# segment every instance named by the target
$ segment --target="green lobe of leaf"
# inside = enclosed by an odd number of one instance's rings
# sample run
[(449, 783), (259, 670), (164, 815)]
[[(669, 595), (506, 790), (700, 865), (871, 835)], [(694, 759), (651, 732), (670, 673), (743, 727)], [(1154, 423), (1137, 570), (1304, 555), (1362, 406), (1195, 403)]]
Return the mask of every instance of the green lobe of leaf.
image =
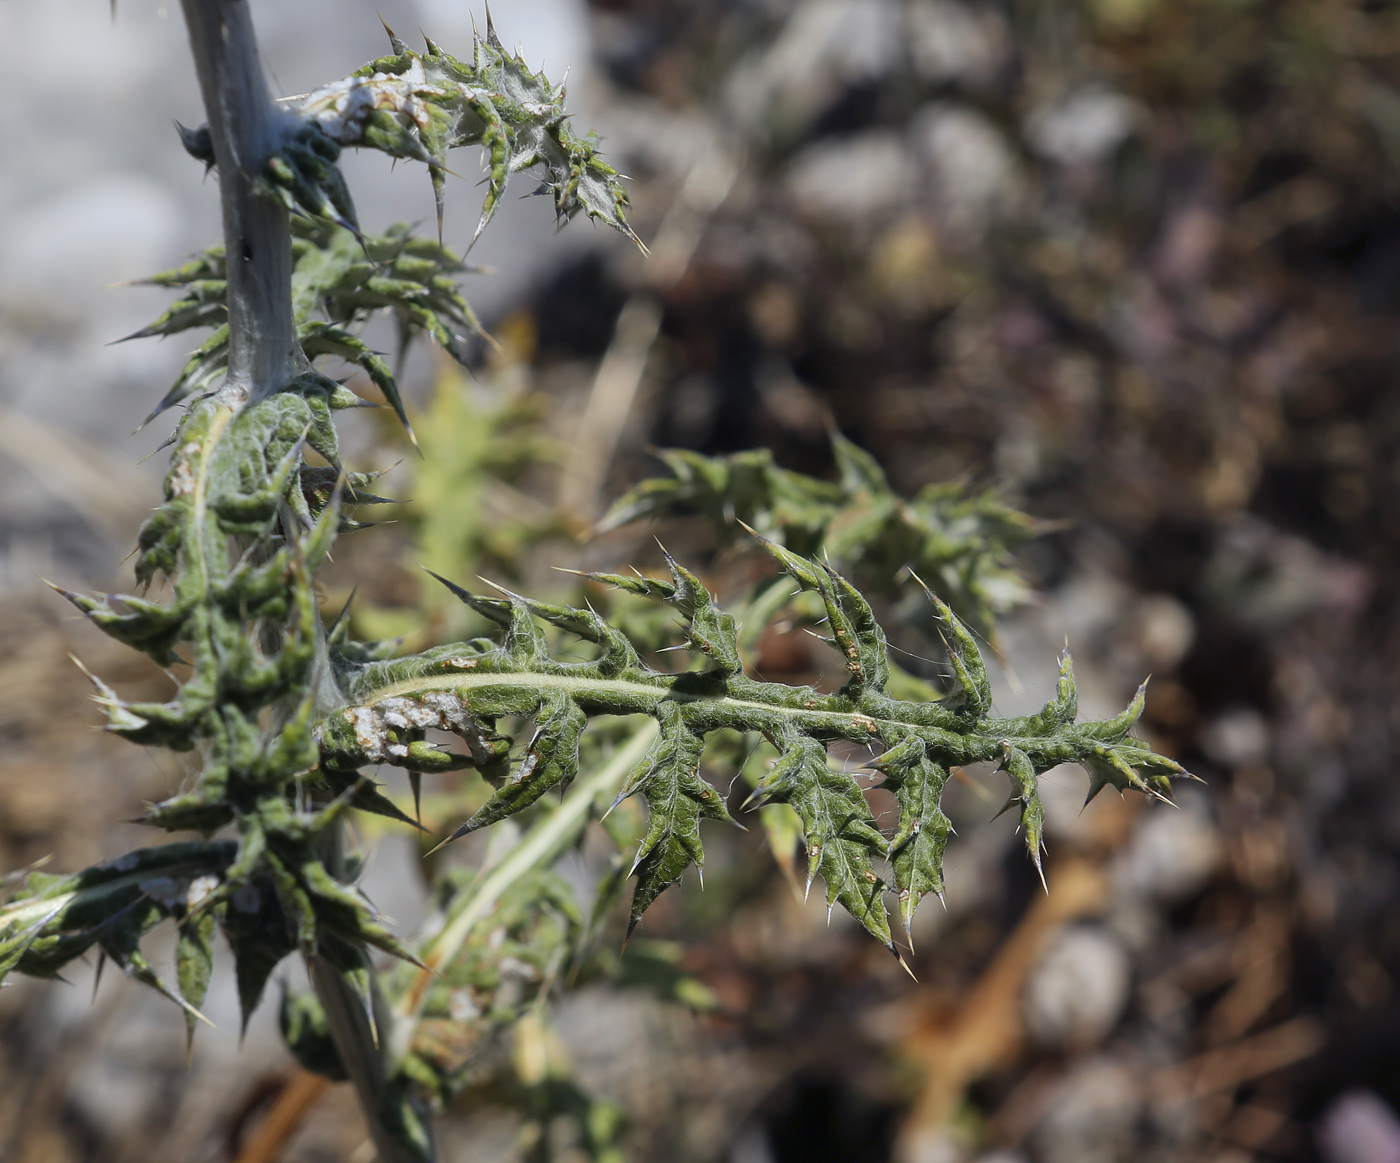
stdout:
[(649, 825), (638, 849), (632, 869), (637, 879), (631, 907), (631, 923), (633, 927), (655, 898), (670, 885), (677, 883), (691, 863), (703, 867), (704, 854), (699, 834), (700, 818), (733, 821), (720, 793), (699, 775), (699, 764), (705, 740), (685, 726), (674, 708), (663, 719), (662, 734), (651, 752), (627, 780), (618, 799), (639, 793), (648, 801)]

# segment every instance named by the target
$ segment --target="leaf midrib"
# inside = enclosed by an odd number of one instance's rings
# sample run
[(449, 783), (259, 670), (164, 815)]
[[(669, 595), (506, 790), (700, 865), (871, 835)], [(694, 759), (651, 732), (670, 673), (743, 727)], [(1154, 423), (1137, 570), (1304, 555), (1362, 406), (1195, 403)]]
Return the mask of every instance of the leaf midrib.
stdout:
[[(665, 702), (723, 707), (784, 718), (797, 724), (804, 734), (822, 730), (855, 742), (888, 742), (908, 732), (945, 744), (959, 738), (968, 757), (957, 762), (994, 758), (998, 739), (1018, 736), (997, 730), (1005, 721), (989, 719), (960, 731), (865, 713), (861, 709), (841, 710), (796, 706), (645, 683), (629, 680), (533, 671), (483, 671), (478, 673), (423, 676), (399, 681), (355, 696), (355, 705), (372, 706), (388, 698), (409, 697), (429, 691), (451, 691), (469, 703), (469, 691), (498, 687), (523, 691), (562, 690), (571, 695), (605, 702), (612, 698), (630, 704), (626, 713), (652, 713)], [(635, 704), (646, 701), (652, 705), (644, 710)], [(667, 675), (662, 679), (683, 677)]]

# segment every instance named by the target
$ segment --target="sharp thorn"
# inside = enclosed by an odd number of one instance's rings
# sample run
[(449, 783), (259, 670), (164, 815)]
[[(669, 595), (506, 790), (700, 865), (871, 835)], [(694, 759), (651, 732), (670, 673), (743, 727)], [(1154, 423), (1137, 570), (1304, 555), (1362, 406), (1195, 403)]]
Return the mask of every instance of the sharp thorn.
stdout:
[(391, 47), (396, 54), (401, 54), (405, 52), (407, 47), (405, 43), (397, 36), (392, 28), (391, 28), (380, 14), (381, 23), (390, 41)]
[(918, 979), (911, 968), (908, 964), (892, 939), (887, 947), (895, 958), (911, 979), (917, 983)]
[(432, 855), (448, 844), (466, 835), (475, 830), (469, 821), (462, 825), (454, 832), (426, 853), (425, 857)]
[(599, 822), (605, 821), (612, 812), (618, 807), (625, 797), (625, 791), (620, 791), (610, 806), (606, 810), (599, 819)]
[(1003, 814), (1013, 807), (1021, 802), (1019, 798), (1012, 796), (998, 811), (992, 818), (993, 820), (997, 819)]

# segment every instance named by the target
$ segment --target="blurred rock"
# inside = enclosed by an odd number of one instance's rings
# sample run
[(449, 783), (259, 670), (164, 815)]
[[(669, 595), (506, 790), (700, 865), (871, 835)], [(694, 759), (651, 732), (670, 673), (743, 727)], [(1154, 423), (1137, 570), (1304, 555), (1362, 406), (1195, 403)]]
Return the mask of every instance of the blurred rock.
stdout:
[(1085, 1047), (1098, 1044), (1114, 1027), (1128, 998), (1131, 972), (1128, 956), (1120, 941), (1099, 926), (1079, 925), (1066, 928), (1055, 938), (1028, 977), (1022, 1002), (1027, 1030), (1036, 1041), (1053, 1047)]
[(1141, 1097), (1134, 1073), (1127, 1064), (1105, 1057), (1091, 1059), (1073, 1069), (1058, 1086), (1032, 1136), (1038, 1163), (1123, 1163), (1134, 1158), (1134, 1127), (1141, 1109)]
[(1075, 571), (1049, 598), (1055, 604), (1047, 618), (1060, 627), (1060, 633), (1076, 652), (1098, 644), (1097, 639), (1111, 636), (1122, 619), (1132, 599), (1131, 591), (1124, 582), (1108, 569), (1093, 567)]
[(1144, 663), (1155, 673), (1167, 671), (1176, 666), (1188, 653), (1195, 639), (1195, 623), (1190, 612), (1182, 602), (1170, 595), (1157, 593), (1145, 595), (1135, 603), (1132, 616), (1134, 636)]
[(742, 128), (782, 140), (790, 138), (806, 129), (811, 120), (852, 85), (877, 80), (893, 67), (900, 50), (899, 10), (888, 0), (810, 0), (798, 6), (771, 47), (756, 53), (736, 67), (727, 80), (724, 104)]
[(1043, 157), (1067, 167), (1085, 167), (1101, 163), (1129, 138), (1143, 115), (1135, 101), (1112, 89), (1095, 85), (1078, 89), (1056, 102), (1036, 108), (1027, 120), (1026, 133), (1030, 145)]
[(1151, 266), (1159, 281), (1177, 290), (1201, 284), (1209, 276), (1224, 236), (1224, 222), (1218, 208), (1194, 201), (1177, 209), (1164, 225), (1161, 239), (1152, 257)]
[[(636, 1128), (629, 1142), (631, 1159), (676, 1158), (680, 1142), (686, 1142), (687, 1158), (716, 1159), (752, 1105), (757, 1090), (773, 1081), (755, 1069), (755, 1063), (706, 1035), (693, 1013), (638, 989), (619, 991), (593, 985), (562, 995), (554, 1023), (578, 1077), (593, 1095), (622, 1104)], [(706, 1116), (679, 1126), (675, 1121), (677, 1097), (686, 1094), (705, 1094)]]
[(1228, 710), (1209, 723), (1202, 733), (1201, 742), (1206, 754), (1214, 761), (1224, 767), (1239, 767), (1263, 762), (1269, 753), (1269, 726), (1262, 713), (1250, 708), (1240, 707)]
[(1067, 842), (1076, 846), (1091, 843), (1094, 826), (1088, 812), (1084, 811), (1088, 782), (1087, 774), (1077, 765), (1065, 765), (1041, 778), (1040, 792), (1046, 815), (1045, 832), (1051, 843)]
[(519, 1158), (519, 1147), (521, 1132), (521, 1120), (513, 1114), (500, 1109), (487, 1107), (470, 1113), (455, 1122), (449, 1135), (439, 1134), (439, 1148), (444, 1163), (515, 1163)]
[(912, 198), (916, 178), (914, 166), (902, 137), (892, 131), (876, 130), (841, 139), (823, 139), (807, 149), (790, 164), (786, 186), (799, 209), (808, 214), (850, 227), (869, 224)]
[(1302, 538), (1284, 532), (1255, 517), (1243, 515), (1233, 520), (1221, 535), (1211, 559), (1207, 562), (1202, 580), (1206, 601), (1244, 626), (1261, 631), (1276, 630), (1312, 610), (1327, 609), (1342, 611), (1358, 608), (1366, 598), (1369, 587), (1366, 572), (1355, 564), (1327, 555)]
[(75, 297), (83, 304), (103, 291), (104, 286), (169, 265), (182, 224), (182, 205), (169, 189), (145, 176), (115, 169), (87, 176), (83, 184), (27, 206), (10, 221), (0, 249), (0, 263), (8, 272), (23, 272), (23, 286), (28, 293), (50, 296), (59, 301)]
[(909, 135), (927, 164), (932, 186), (932, 206), (942, 225), (951, 232), (950, 242), (957, 244), (959, 235), (977, 235), (996, 218), (1011, 211), (1023, 184), (1014, 155), (999, 128), (987, 115), (968, 107), (947, 103), (933, 103), (913, 115)]
[(1135, 831), (1128, 847), (1118, 858), (1113, 873), (1114, 885), (1124, 894), (1139, 895), (1170, 905), (1185, 899), (1204, 887), (1220, 858), (1221, 846), (1216, 827), (1197, 806), (1197, 798), (1183, 795), (1181, 810), (1149, 809)]
[(990, 87), (1008, 62), (1009, 48), (1005, 23), (1000, 14), (986, 7), (970, 5), (949, 0), (914, 0), (906, 10), (907, 46), (915, 73), (920, 79), (935, 85), (958, 83), (975, 90)]
[(1342, 1095), (1328, 1107), (1319, 1124), (1317, 1134), (1318, 1146), (1326, 1163), (1400, 1163), (1400, 1121), (1391, 1107), (1371, 1091), (1355, 1090)]

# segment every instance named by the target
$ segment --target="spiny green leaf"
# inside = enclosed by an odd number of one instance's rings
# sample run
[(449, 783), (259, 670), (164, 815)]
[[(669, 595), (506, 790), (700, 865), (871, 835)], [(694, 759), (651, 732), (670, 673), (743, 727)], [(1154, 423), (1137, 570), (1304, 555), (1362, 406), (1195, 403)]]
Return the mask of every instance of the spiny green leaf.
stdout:
[[(594, 138), (577, 136), (567, 124), (563, 86), (553, 86), (542, 73), (532, 73), (520, 58), (506, 53), (494, 36), (476, 37), (472, 61), (459, 61), (428, 41), (427, 53), (418, 54), (394, 39), (395, 55), (375, 60), (348, 77), (319, 88), (287, 105), (298, 117), (263, 164), (261, 178), (267, 189), (293, 210), (358, 232), (354, 209), (336, 162), (343, 146), (365, 147), (427, 163), (437, 205), (440, 235), (446, 160), (450, 148), (481, 145), (487, 192), (473, 242), (494, 216), (512, 174), (539, 166), (545, 171), (541, 192), (552, 192), (560, 221), (581, 212), (635, 238), (625, 218), (628, 199), (615, 170), (599, 158)], [(213, 154), (203, 148), (209, 132), (180, 130), (187, 149), (209, 166)]]
[(1127, 708), (1114, 718), (1090, 725), (1086, 724), (1084, 729), (1090, 736), (1108, 743), (1116, 743), (1122, 741), (1139, 719), (1145, 707), (1146, 681), (1138, 687), (1133, 699)]
[(894, 792), (900, 810), (899, 827), (887, 846), (898, 896), (901, 921), (908, 933), (916, 907), (927, 893), (943, 896), (942, 860), (952, 825), (941, 809), (941, 795), (949, 777), (948, 769), (928, 758), (925, 742), (913, 734), (901, 742), (892, 747), (869, 766), (886, 774), (884, 787)]
[(566, 785), (578, 772), (578, 741), (587, 720), (586, 714), (562, 691), (550, 691), (541, 697), (534, 735), (515, 771), (481, 808), (448, 839), (455, 839), (514, 814), (537, 801), (540, 797), (560, 784)]
[(858, 590), (827, 563), (816, 566), (774, 542), (760, 537), (761, 543), (799, 583), (817, 591), (823, 600), (834, 647), (841, 653), (850, 677), (849, 692), (857, 698), (864, 690), (883, 691), (890, 675), (886, 638), (868, 603)]
[(984, 717), (991, 709), (991, 694), (990, 679), (974, 637), (962, 621), (916, 575), (917, 579), (939, 615), (939, 634), (942, 639), (959, 687), (960, 702), (968, 714), (975, 718)]
[(1055, 696), (1048, 702), (1041, 712), (1028, 723), (1028, 730), (1032, 733), (1052, 733), (1056, 730), (1074, 723), (1078, 712), (1077, 690), (1074, 679), (1072, 661), (1069, 650), (1061, 652), (1059, 660), (1059, 673)]
[(719, 792), (698, 775), (705, 740), (685, 725), (678, 711), (673, 708), (662, 711), (662, 732), (652, 751), (628, 778), (617, 800), (640, 793), (648, 804), (650, 823), (634, 858), (632, 872), (638, 877), (631, 906), (630, 932), (650, 904), (664, 889), (679, 881), (686, 868), (693, 863), (702, 869), (704, 858), (698, 825), (701, 818), (733, 821)]
[(327, 220), (358, 235), (358, 223), (350, 195), (337, 164), (342, 144), (325, 133), (317, 122), (305, 121), (284, 132), (276, 148), (264, 161), (260, 177), (265, 189), (284, 202), (289, 211)]
[[(308, 360), (331, 355), (363, 367), (412, 436), (395, 377), (387, 362), (352, 331), (380, 310), (393, 315), (404, 343), (419, 333), (430, 335), (460, 362), (468, 357), (467, 335), (484, 335), (479, 320), (458, 289), (457, 276), (477, 269), (440, 244), (414, 236), (406, 224), (395, 224), (384, 235), (366, 236), (330, 224), (300, 224), (294, 241), (293, 304), (299, 342)], [(205, 277), (212, 268), (222, 271), (223, 249), (220, 245), (186, 266), (154, 276), (146, 282), (186, 288), (186, 295), (156, 321), (127, 338), (173, 334), (210, 325), (217, 329), (192, 355), (172, 388), (142, 424), (147, 424), (163, 411), (203, 390), (228, 368), (227, 283), (221, 278)], [(358, 406), (358, 399), (329, 385), (336, 406)]]
[(771, 741), (783, 752), (771, 771), (755, 791), (759, 802), (784, 802), (793, 807), (802, 823), (808, 858), (808, 888), (818, 871), (826, 882), (828, 906), (840, 903), (883, 944), (892, 946), (888, 920), (881, 897), (886, 886), (871, 865), (871, 858), (884, 855), (886, 843), (856, 782), (849, 774), (831, 770), (824, 747), (814, 740), (789, 731)]
[(1002, 811), (1019, 804), (1021, 825), (1029, 854), (1044, 884), (1041, 856), (1043, 845), (1044, 808), (1038, 793), (1038, 773), (1028, 756), (1009, 742), (1002, 741), (1002, 766), (1012, 781), (1012, 794)]
[(839, 433), (833, 431), (831, 435), (832, 447), (836, 461), (842, 490), (849, 497), (864, 491), (873, 496), (888, 495), (892, 493), (884, 472), (872, 455)]
[[(212, 974), (213, 954), (212, 946), (216, 920), (213, 914), (207, 912), (182, 921), (179, 927), (176, 952), (177, 980), (181, 996), (189, 1006), (196, 1010), (203, 1004)], [(186, 1018), (188, 1039), (193, 1039), (196, 1018), (187, 1011)]]
[[(369, 146), (394, 156), (428, 161), (440, 218), (447, 151), (466, 145), (481, 145), (488, 191), (474, 238), (479, 236), (498, 208), (510, 174), (540, 166), (544, 172), (543, 190), (551, 191), (561, 221), (581, 211), (633, 237), (624, 217), (628, 200), (615, 171), (598, 157), (594, 141), (576, 136), (566, 123), (563, 86), (554, 86), (540, 73), (532, 73), (518, 56), (510, 56), (491, 34), (476, 38), (471, 62), (455, 59), (430, 42), (421, 56), (396, 41), (394, 55), (371, 62), (351, 77), (317, 89), (297, 102), (297, 111), (327, 137), (345, 146)], [(361, 100), (347, 101), (351, 89)]]
[(703, 512), (725, 539), (747, 526), (802, 557), (826, 556), (849, 570), (868, 592), (889, 594), (906, 568), (926, 578), (979, 633), (991, 637), (996, 615), (1024, 601), (1028, 591), (1009, 553), (1038, 530), (1036, 521), (1000, 503), (991, 493), (973, 494), (957, 483), (928, 486), (911, 500), (895, 494), (872, 456), (836, 433), (831, 436), (839, 473), (839, 482), (823, 481), (778, 467), (766, 448), (712, 458), (681, 449), (658, 452), (671, 475), (644, 480), (617, 501), (598, 527), (605, 530), (641, 519), (685, 511)]
[[(653, 669), (604, 629), (597, 613), (520, 598), (484, 599), (460, 590), (465, 599), (505, 630), (500, 645), (473, 643), (438, 648), (421, 656), (345, 667), (341, 672), (346, 691), (359, 705), (344, 713), (370, 730), (390, 708), (413, 705), (412, 700), (451, 699), (459, 725), (506, 714), (537, 718), (526, 764), (537, 786), (510, 780), (456, 835), (522, 810), (575, 769), (579, 731), (596, 714), (649, 714), (663, 725), (661, 741), (622, 791), (643, 793), (652, 805), (650, 825), (638, 853), (633, 918), (702, 855), (698, 821), (724, 812), (716, 791), (701, 780), (695, 768), (704, 737), (718, 729), (762, 733), (779, 751), (779, 759), (752, 797), (758, 802), (791, 804), (803, 826), (811, 874), (826, 880), (829, 903), (841, 903), (885, 944), (890, 932), (882, 901), (884, 883), (873, 862), (888, 857), (906, 927), (922, 895), (942, 892), (942, 855), (950, 829), (939, 805), (951, 766), (999, 760), (1012, 777), (1031, 856), (1039, 863), (1043, 820), (1037, 784), (1041, 774), (1063, 763), (1084, 763), (1093, 776), (1156, 794), (1182, 769), (1126, 735), (1140, 708), (1140, 699), (1114, 720), (1076, 725), (1073, 675), (1066, 655), (1055, 695), (1037, 715), (1015, 719), (990, 716), (990, 683), (975, 637), (949, 608), (930, 594), (954, 667), (957, 698), (896, 698), (883, 688), (891, 672), (883, 634), (861, 592), (831, 567), (771, 543), (768, 547), (790, 577), (820, 593), (852, 679), (836, 694), (753, 680), (723, 665), (674, 674)], [(589, 575), (679, 609), (688, 619), (684, 645), (711, 662), (732, 642), (733, 623), (694, 575), (670, 561), (671, 581), (628, 575)], [(830, 768), (825, 745), (837, 739), (885, 747), (872, 767), (883, 772), (900, 805), (899, 829), (888, 839), (876, 828), (860, 786), (850, 773)], [(526, 623), (533, 616), (607, 648), (593, 661), (564, 663), (550, 657), (542, 633)], [(356, 755), (357, 739), (335, 735), (336, 762), (353, 767), (381, 756), (376, 744)]]
[(266, 881), (252, 880), (231, 895), (221, 926), (234, 957), (236, 981), (244, 1032), (249, 1019), (261, 1000), (268, 978), (281, 960), (297, 948), (297, 938), (289, 925), (271, 885)]
[(685, 646), (704, 654), (716, 670), (725, 674), (738, 674), (743, 666), (738, 649), (738, 630), (733, 617), (719, 608), (708, 590), (697, 578), (662, 550), (672, 578), (671, 582), (645, 577), (595, 573), (587, 575), (590, 579), (617, 587), (631, 593), (672, 604), (687, 620)]

